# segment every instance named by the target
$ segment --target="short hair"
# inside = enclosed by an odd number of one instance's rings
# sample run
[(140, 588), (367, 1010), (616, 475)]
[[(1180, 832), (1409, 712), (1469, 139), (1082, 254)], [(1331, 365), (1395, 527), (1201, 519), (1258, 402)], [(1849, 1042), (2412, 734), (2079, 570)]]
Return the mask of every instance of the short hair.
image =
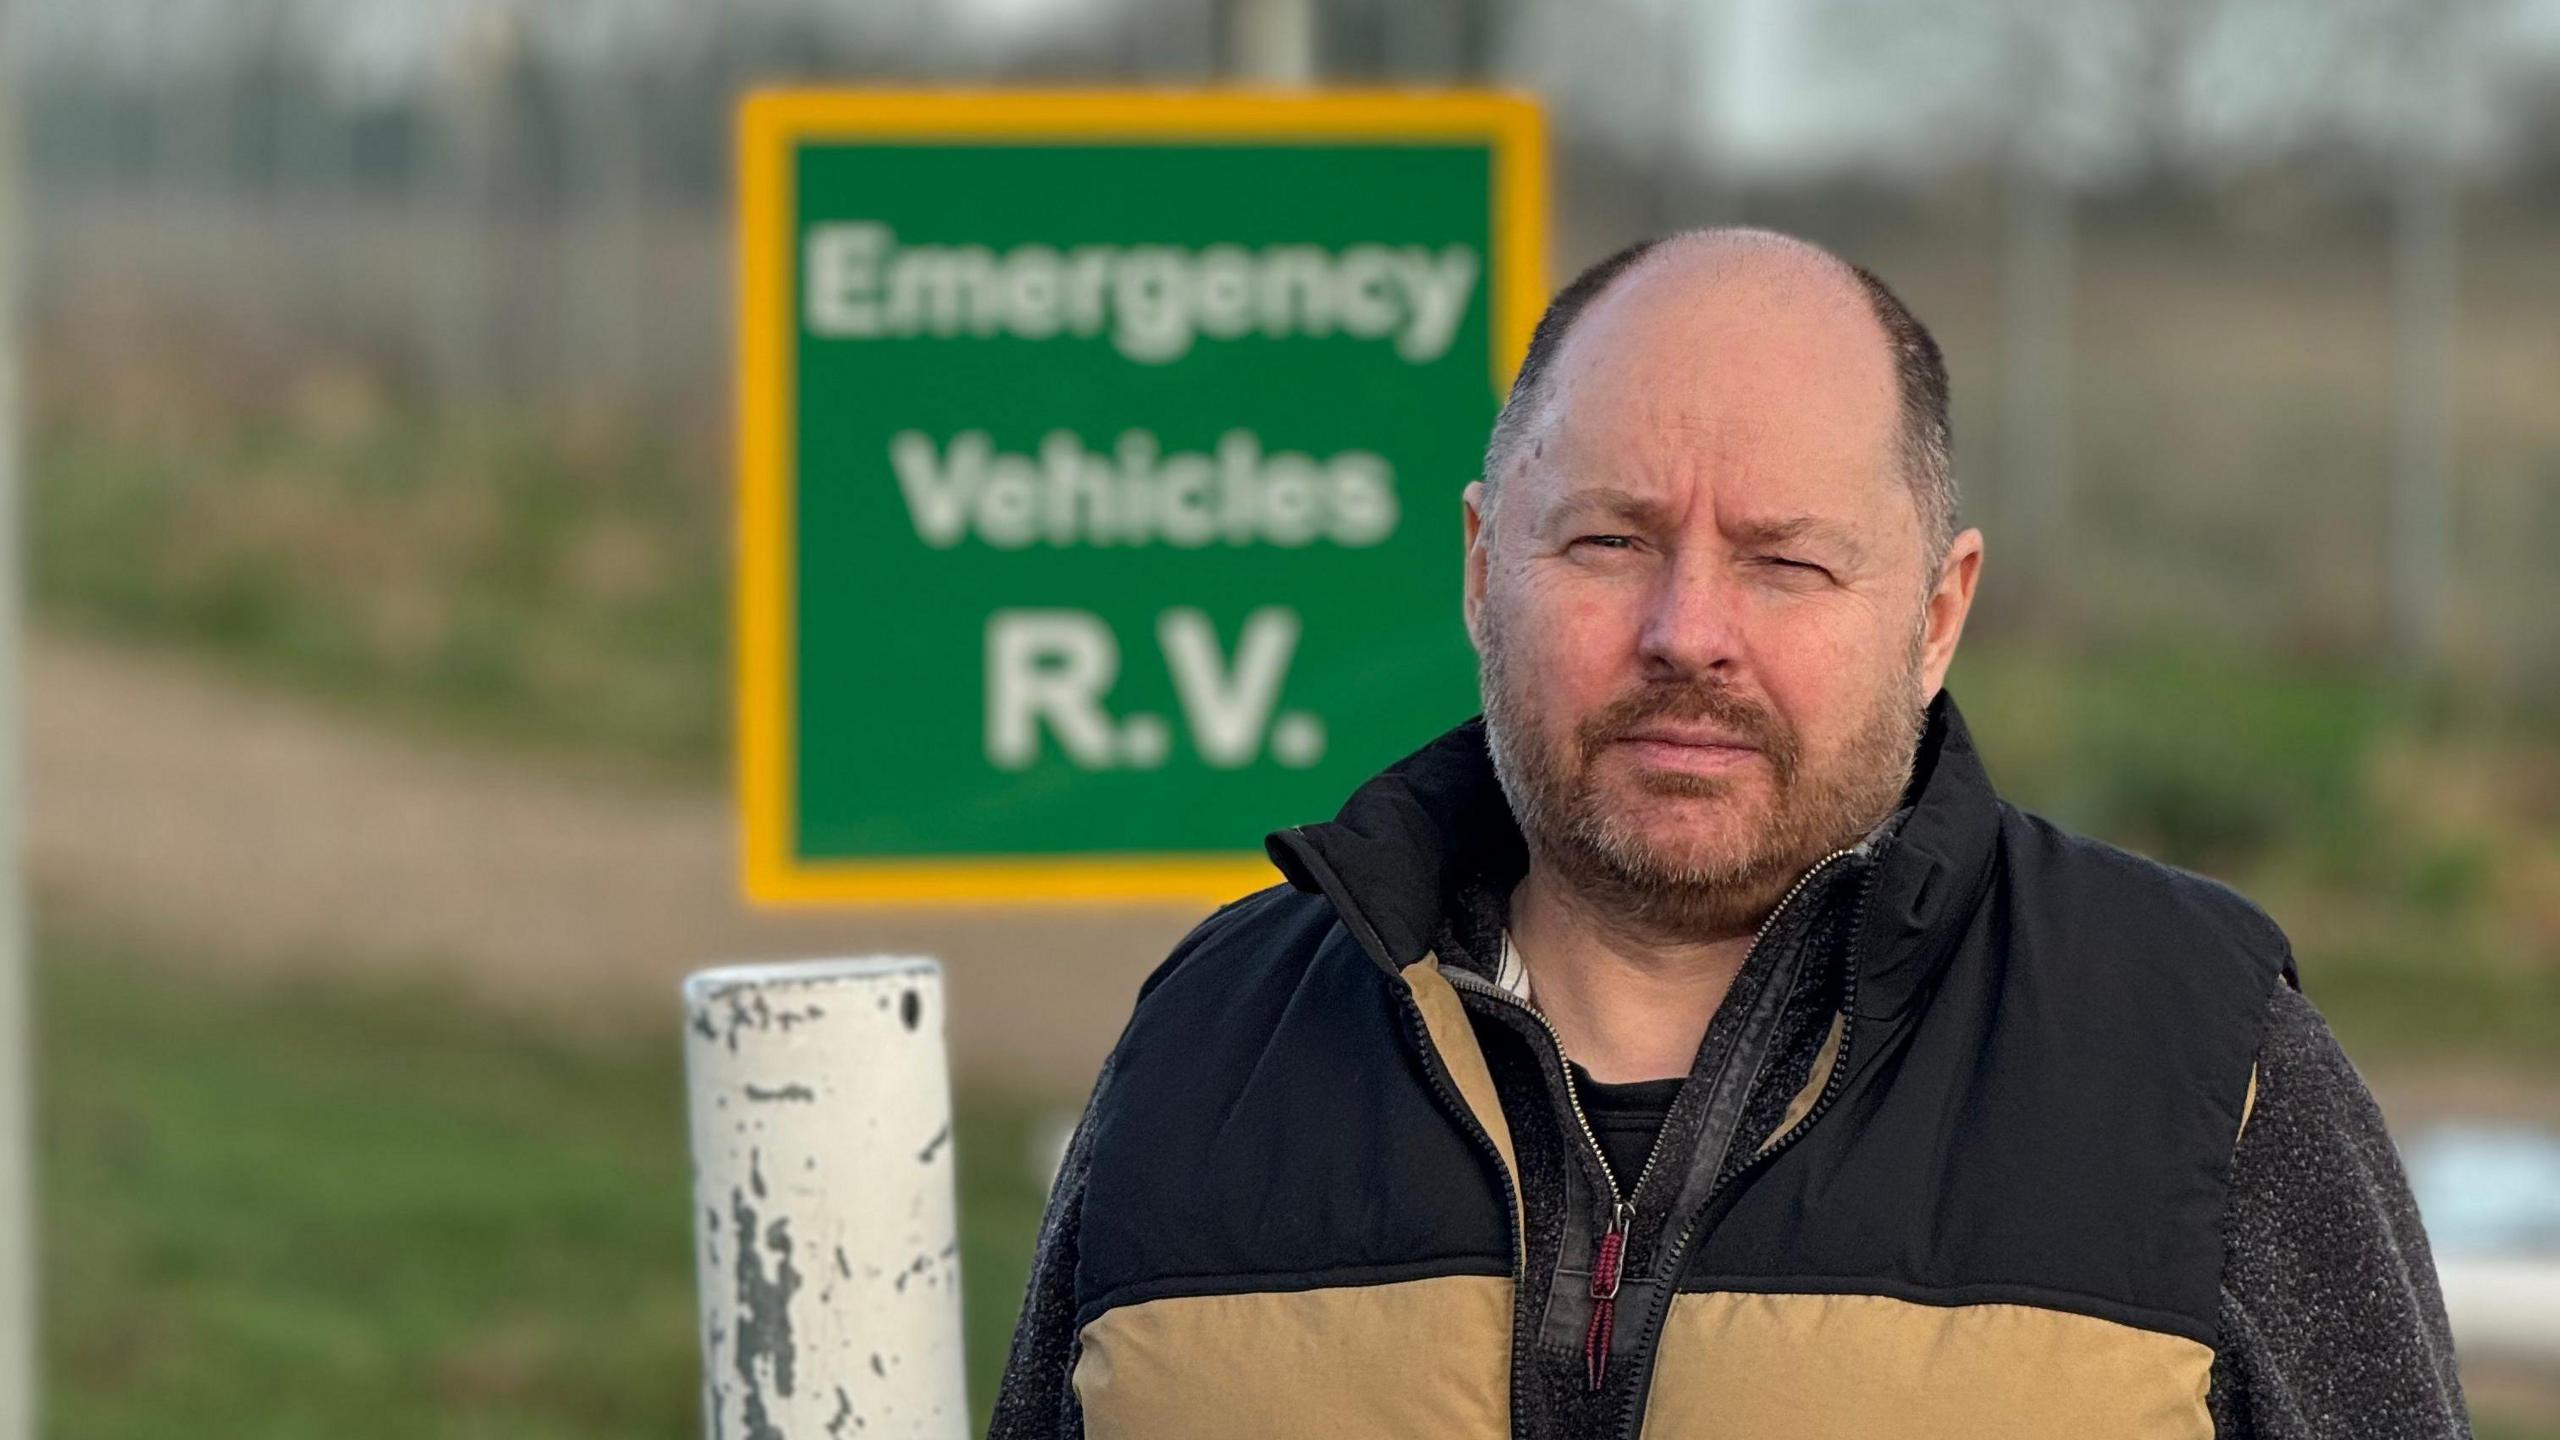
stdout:
[[(1949, 383), (1942, 353), (1933, 335), (1884, 281), (1868, 269), (1820, 251), (1853, 277), (1887, 339), (1897, 384), (1900, 416), (1897, 460), (1911, 488), (1928, 557), (1942, 559), (1956, 532), (1959, 494), (1952, 466)], [(1526, 353), (1492, 428), (1482, 467), (1487, 514), (1529, 431), (1552, 399), (1554, 362), (1575, 322), (1623, 275), (1670, 240), (1731, 234), (1736, 230), (1706, 228), (1639, 240), (1589, 265), (1552, 298), (1535, 327)]]

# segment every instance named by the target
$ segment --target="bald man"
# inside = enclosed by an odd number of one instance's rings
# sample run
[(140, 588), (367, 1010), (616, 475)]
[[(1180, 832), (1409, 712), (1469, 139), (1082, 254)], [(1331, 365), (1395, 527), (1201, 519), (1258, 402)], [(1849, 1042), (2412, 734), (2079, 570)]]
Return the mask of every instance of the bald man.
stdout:
[(2297, 986), (2286, 937), (2259, 908), (2221, 884), (2067, 832), (2000, 800), (1945, 685), (1983, 561), (1981, 532), (1958, 528), (1943, 362), (1929, 333), (1876, 276), (1791, 237), (1726, 229), (1635, 245), (1586, 270), (1549, 305), (1463, 502), (1465, 623), (1479, 656), (1483, 711), (1358, 788), (1333, 821), (1274, 830), (1266, 845), (1286, 881), (1210, 915), (1142, 986), (1054, 1188), (992, 1433), (996, 1436), (2436, 1436), (2468, 1433), (2438, 1288), (2406, 1183), (2370, 1098)]

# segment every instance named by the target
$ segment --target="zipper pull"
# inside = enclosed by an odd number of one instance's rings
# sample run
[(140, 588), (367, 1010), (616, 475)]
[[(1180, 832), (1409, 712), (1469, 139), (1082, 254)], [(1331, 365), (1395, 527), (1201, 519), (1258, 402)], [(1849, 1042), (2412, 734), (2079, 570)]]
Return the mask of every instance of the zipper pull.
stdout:
[(1590, 1296), (1594, 1303), (1585, 1343), (1586, 1371), (1589, 1389), (1596, 1392), (1602, 1387), (1614, 1329), (1614, 1306), (1620, 1285), (1628, 1206), (1621, 1201), (1613, 1205), (1610, 1219), (1598, 1242), (1591, 1273)]

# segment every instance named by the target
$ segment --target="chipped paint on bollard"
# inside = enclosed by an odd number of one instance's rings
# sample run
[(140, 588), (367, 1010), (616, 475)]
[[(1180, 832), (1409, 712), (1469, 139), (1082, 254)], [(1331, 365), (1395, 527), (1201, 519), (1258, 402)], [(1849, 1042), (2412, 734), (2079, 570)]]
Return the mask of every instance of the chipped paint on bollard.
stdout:
[(716, 1440), (826, 1440), (964, 1436), (968, 1429), (958, 1277), (956, 1205), (940, 967), (931, 959), (899, 957), (719, 968), (695, 973), (684, 985), (706, 1434)]

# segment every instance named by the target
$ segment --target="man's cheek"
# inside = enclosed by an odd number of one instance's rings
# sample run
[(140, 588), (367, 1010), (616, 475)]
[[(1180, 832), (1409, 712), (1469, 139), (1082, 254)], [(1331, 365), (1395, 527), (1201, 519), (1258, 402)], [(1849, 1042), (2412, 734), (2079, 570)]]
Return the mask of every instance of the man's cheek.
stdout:
[(1539, 695), (1552, 697), (1551, 704), (1583, 714), (1595, 713), (1613, 700), (1619, 688), (1614, 683), (1613, 655), (1598, 638), (1570, 628), (1552, 630), (1541, 636), (1528, 672), (1528, 682)]
[(1580, 656), (1616, 656), (1631, 649), (1634, 622), (1618, 594), (1594, 587), (1579, 587), (1559, 597), (1554, 609), (1554, 630), (1559, 633), (1568, 649)]

